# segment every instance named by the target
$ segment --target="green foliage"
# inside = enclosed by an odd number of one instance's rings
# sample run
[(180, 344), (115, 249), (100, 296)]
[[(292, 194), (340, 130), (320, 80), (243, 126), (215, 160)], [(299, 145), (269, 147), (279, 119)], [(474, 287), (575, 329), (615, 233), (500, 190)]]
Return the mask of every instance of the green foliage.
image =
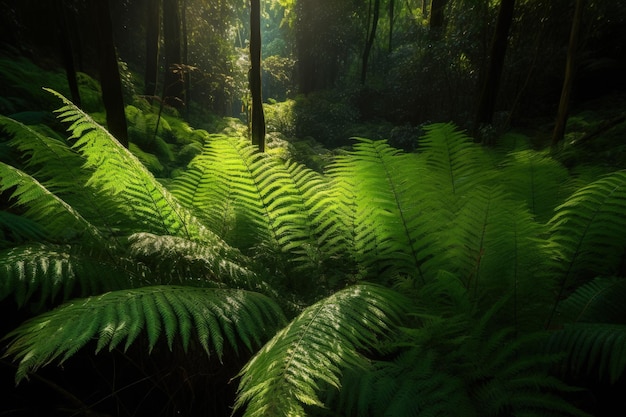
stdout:
[[(92, 341), (96, 350), (127, 348), (144, 338), (150, 351), (163, 338), (172, 350), (175, 342), (187, 350), (196, 345), (224, 360), (227, 349), (253, 351), (269, 339), (237, 375), (241, 378), (235, 406), (246, 415), (316, 415), (328, 407), (348, 415), (438, 415), (463, 410), (463, 415), (581, 415), (560, 398), (567, 388), (547, 373), (563, 352), (570, 352), (567, 363), (578, 369), (595, 368), (616, 381), (623, 373), (620, 311), (611, 296), (603, 280), (575, 289), (599, 274), (623, 276), (625, 175), (621, 170), (590, 183), (569, 181), (563, 168), (546, 155), (508, 145), (497, 151), (487, 150), (449, 123), (428, 126), (415, 153), (404, 153), (381, 140), (355, 139), (352, 149), (334, 157), (323, 173), (258, 152), (236, 133), (203, 135), (203, 148), (166, 187), (135, 157), (89, 116), (64, 99), (58, 118), (71, 125), (68, 144), (4, 117), (0, 123), (13, 138), (4, 142), (1, 155), (18, 158), (0, 164), (0, 192), (7, 209), (1, 216), (0, 300), (15, 299), (18, 305), (50, 310), (23, 323), (8, 335), (8, 355), (18, 360), (18, 380), (52, 362), (64, 362)], [(585, 317), (584, 327), (569, 325), (550, 339), (551, 352), (545, 353), (546, 335), (539, 330), (559, 313), (566, 325), (570, 317)], [(605, 307), (613, 312), (614, 322), (599, 322)], [(283, 329), (274, 333), (285, 321), (283, 310), (293, 317)], [(568, 198), (560, 198), (571, 188), (577, 189)]]
[(307, 308), (269, 341), (246, 365), (242, 371), (236, 408), (246, 407), (245, 416), (263, 416), (267, 415), (304, 416), (304, 406), (323, 406), (317, 393), (325, 383), (339, 389), (341, 372), (345, 366), (358, 367), (363, 366), (363, 359), (357, 354), (357, 350), (366, 349), (377, 343), (379, 336), (388, 331), (393, 322), (398, 320), (403, 308), (403, 301), (398, 294), (384, 288), (368, 285), (360, 285), (341, 290)]
[(110, 352), (123, 342), (125, 351), (144, 330), (149, 343), (149, 350), (153, 349), (158, 339), (164, 334), (171, 350), (175, 337), (180, 337), (184, 350), (188, 349), (192, 335), (207, 353), (212, 350), (221, 358), (225, 344), (236, 351), (242, 343), (250, 350), (268, 335), (274, 324), (282, 320), (282, 313), (275, 303), (261, 295), (240, 290), (182, 287), (169, 285), (120, 290), (84, 299), (77, 299), (28, 321), (6, 336), (11, 340), (6, 353), (19, 361), (16, 378), (18, 382), (42, 366), (58, 360), (62, 363), (93, 339), (97, 340), (96, 353), (107, 347)]
[(552, 334), (547, 347), (551, 352), (568, 352), (560, 364), (563, 373), (578, 376), (587, 376), (600, 381), (608, 380), (612, 383), (623, 377), (626, 367), (626, 323), (624, 319), (626, 312), (623, 301), (626, 294), (626, 282), (623, 277), (600, 277), (581, 286), (565, 300), (559, 307), (560, 321), (566, 323), (564, 328)]

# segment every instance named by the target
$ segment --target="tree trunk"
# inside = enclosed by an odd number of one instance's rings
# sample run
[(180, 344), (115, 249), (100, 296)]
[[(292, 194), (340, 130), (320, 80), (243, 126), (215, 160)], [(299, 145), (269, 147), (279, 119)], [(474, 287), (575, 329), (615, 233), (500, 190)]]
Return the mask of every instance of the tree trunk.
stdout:
[(449, 0), (431, 0), (430, 12), (429, 27), (434, 34), (438, 37), (443, 30), (445, 21), (445, 8)]
[(181, 35), (181, 22), (180, 15), (179, 0), (163, 0), (163, 19), (165, 67), (164, 87), (164, 97), (165, 103), (179, 110), (184, 107), (184, 80), (182, 64)]
[(92, 6), (92, 16), (95, 21), (97, 36), (98, 49), (100, 53), (99, 72), (102, 91), (102, 98), (106, 113), (106, 118), (108, 131), (124, 146), (128, 148), (128, 141), (127, 124), (118, 61), (113, 38), (111, 17), (108, 0), (87, 2)]
[(571, 29), (565, 69), (565, 73), (556, 121), (552, 137), (552, 146), (555, 147), (559, 142), (563, 140), (569, 111), (569, 105), (572, 87), (576, 70), (576, 58), (581, 24), (584, 6), (583, 0), (577, 0), (576, 2), (573, 20)]
[(390, 54), (393, 50), (393, 33), (394, 29), (395, 11), (395, 0), (389, 0), (389, 28), (388, 47), (388, 51)]
[(260, 22), (261, 18), (260, 13), (260, 0), (250, 0), (251, 9), (250, 14), (250, 55), (251, 65), (249, 82), (250, 86), (252, 102), (251, 124), (252, 144), (258, 146), (260, 151), (264, 153), (265, 147), (265, 123), (262, 96), (261, 71), (261, 37)]
[(364, 85), (366, 80), (368, 64), (369, 58), (374, 41), (376, 36), (376, 32), (378, 24), (380, 8), (380, 0), (375, 0), (373, 11), (371, 29), (368, 26), (368, 34), (362, 58), (361, 80), (361, 84)]
[(156, 96), (157, 81), (159, 62), (158, 64), (161, 18), (161, 11), (160, 0), (148, 0), (147, 3), (146, 23), (147, 27), (146, 32), (146, 57), (145, 80), (144, 94), (150, 98)]
[(508, 41), (510, 28), (513, 20), (514, 12), (515, 0), (502, 0), (500, 6), (498, 17), (491, 46), (490, 58), (482, 87), (479, 94), (479, 99), (476, 112), (475, 125), (476, 133), (482, 125), (491, 124), (493, 120), (493, 115), (500, 84)]
[(76, 106), (82, 107), (77, 78), (76, 68), (74, 60), (73, 47), (68, 28), (65, 4), (64, 0), (56, 0), (55, 5), (55, 10), (58, 24), (59, 34), (59, 43), (62, 59), (65, 69), (72, 101)]

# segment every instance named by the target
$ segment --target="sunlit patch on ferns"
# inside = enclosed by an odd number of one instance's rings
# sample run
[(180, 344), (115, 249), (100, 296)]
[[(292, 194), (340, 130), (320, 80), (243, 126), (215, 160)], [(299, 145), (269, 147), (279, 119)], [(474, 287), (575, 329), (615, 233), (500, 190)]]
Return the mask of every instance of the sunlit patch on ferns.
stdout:
[(380, 336), (389, 330), (393, 323), (397, 323), (405, 301), (400, 295), (384, 288), (370, 285), (359, 285), (344, 289), (308, 307), (270, 340), (246, 365), (242, 370), (236, 409), (245, 408), (245, 416), (279, 415), (284, 416), (304, 416), (304, 406), (323, 406), (319, 396), (320, 390), (327, 385), (337, 389), (340, 385), (340, 377), (344, 368), (363, 366), (363, 359), (359, 352), (370, 350), (377, 345)]
[(78, 212), (68, 204), (50, 191), (30, 175), (0, 161), (0, 193), (10, 193), (9, 198), (13, 200), (14, 206), (19, 208), (20, 213), (23, 217), (36, 223), (45, 231), (47, 239), (58, 241), (67, 241), (81, 238), (85, 241), (93, 240), (102, 242), (103, 238), (99, 231)]
[(277, 326), (285, 322), (282, 312), (272, 300), (260, 294), (239, 290), (169, 286), (154, 286), (110, 292), (83, 299), (76, 299), (26, 322), (6, 336), (9, 342), (6, 354), (19, 362), (15, 380), (20, 381), (39, 368), (56, 361), (62, 363), (91, 341), (96, 340), (96, 352), (106, 349), (111, 350), (121, 345), (125, 350), (144, 332), (149, 344), (149, 350), (153, 349), (159, 339), (164, 336), (170, 349), (177, 338), (187, 350), (193, 337), (208, 354), (213, 353), (221, 358), (225, 348), (237, 350), (243, 345), (251, 351), (270, 336)]
[[(222, 246), (214, 246), (174, 236), (161, 236), (148, 233), (137, 233), (129, 237), (130, 245), (130, 253), (133, 257), (149, 266), (154, 273), (155, 279), (159, 280), (161, 284), (180, 283), (205, 283), (209, 282), (220, 283), (225, 283), (235, 287), (250, 289), (260, 289), (261, 283), (256, 279), (255, 274), (243, 265), (250, 262), (242, 255), (233, 250), (226, 251)], [(163, 277), (169, 281), (163, 283)]]
[(118, 213), (132, 219), (131, 224), (142, 225), (143, 230), (163, 234), (184, 236), (192, 238), (200, 236), (207, 238), (207, 231), (188, 211), (184, 209), (152, 175), (135, 156), (122, 146), (108, 131), (98, 124), (88, 115), (58, 93), (48, 90), (61, 99), (64, 104), (57, 112), (60, 120), (70, 125), (72, 147), (85, 158), (85, 168), (92, 171), (86, 185), (107, 193), (110, 199), (116, 201)]

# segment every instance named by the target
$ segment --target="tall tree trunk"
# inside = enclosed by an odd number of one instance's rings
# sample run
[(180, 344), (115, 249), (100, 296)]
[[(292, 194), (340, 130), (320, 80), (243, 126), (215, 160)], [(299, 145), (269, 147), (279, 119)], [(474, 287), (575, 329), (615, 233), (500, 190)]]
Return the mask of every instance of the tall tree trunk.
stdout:
[(435, 36), (439, 37), (444, 28), (445, 20), (445, 8), (449, 0), (431, 0), (430, 12), (429, 27)]
[(510, 29), (513, 20), (514, 12), (515, 0), (502, 0), (500, 6), (498, 17), (491, 45), (490, 57), (484, 79), (483, 85), (480, 91), (475, 120), (475, 126), (476, 132), (483, 125), (492, 123), (494, 111), (502, 74)]
[(156, 96), (156, 91), (157, 83), (159, 62), (158, 64), (161, 19), (161, 11), (160, 0), (148, 0), (147, 3), (146, 23), (147, 27), (146, 32), (146, 63), (144, 83), (144, 94), (150, 98)]
[(164, 45), (165, 65), (166, 63), (164, 82), (164, 98), (166, 103), (171, 106), (178, 109), (182, 109), (184, 105), (184, 80), (182, 64), (181, 34), (180, 4), (179, 0), (163, 0), (163, 17)]
[(76, 106), (82, 107), (77, 78), (76, 68), (74, 60), (73, 46), (69, 32), (66, 12), (66, 8), (64, 0), (55, 0), (55, 9), (59, 32), (59, 43), (62, 59), (65, 69), (72, 101)]
[(378, 23), (380, 10), (380, 0), (375, 0), (373, 10), (371, 29), (368, 27), (368, 34), (362, 58), (361, 80), (361, 84), (364, 85), (366, 80), (368, 65), (369, 58), (374, 41), (375, 40)]
[(393, 33), (394, 29), (395, 13), (395, 0), (389, 0), (389, 30), (388, 47), (388, 51), (390, 54), (393, 50)]
[(559, 142), (563, 140), (569, 111), (569, 105), (572, 87), (575, 76), (576, 68), (576, 58), (577, 52), (584, 5), (584, 0), (576, 0), (574, 15), (571, 29), (563, 84), (556, 121), (552, 136), (552, 146), (555, 147)]
[(260, 23), (261, 19), (260, 12), (260, 0), (250, 0), (251, 9), (250, 14), (250, 54), (251, 66), (249, 79), (252, 102), (251, 124), (252, 144), (258, 146), (260, 151), (264, 153), (265, 147), (265, 131), (266, 133), (262, 96), (261, 71), (261, 34)]
[(190, 68), (188, 64), (188, 43), (187, 20), (187, 4), (186, 0), (182, 0), (181, 22), (182, 24), (182, 62), (184, 66), (184, 70), (181, 75), (183, 76), (184, 90), (185, 113), (185, 117), (188, 118), (189, 114), (190, 96), (190, 79), (191, 75)]
[(98, 43), (98, 49), (100, 53), (99, 72), (102, 91), (102, 98), (106, 113), (107, 129), (123, 146), (128, 147), (128, 139), (127, 126), (121, 81), (117, 56), (113, 36), (110, 8), (108, 0), (88, 1), (92, 8), (92, 16), (95, 21)]

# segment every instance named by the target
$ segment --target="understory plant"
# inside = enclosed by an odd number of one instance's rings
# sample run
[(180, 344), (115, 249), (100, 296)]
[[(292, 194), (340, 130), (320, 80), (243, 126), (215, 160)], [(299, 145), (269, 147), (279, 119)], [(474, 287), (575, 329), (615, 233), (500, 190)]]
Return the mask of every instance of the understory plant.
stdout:
[[(202, 149), (183, 172), (164, 186), (102, 126), (54, 91), (63, 104), (56, 116), (69, 126), (70, 137), (64, 142), (3, 116), (0, 125), (5, 133), (0, 149), (0, 190), (4, 211), (0, 212), (0, 298), (29, 317), (6, 331), (4, 357), (15, 361), (15, 381), (23, 385), (48, 365), (69, 363), (88, 348), (101, 356), (118, 354), (142, 369), (146, 355), (159, 355), (161, 367), (182, 368), (162, 358), (192, 358), (209, 373), (223, 368), (234, 385), (228, 407), (219, 412), (250, 416), (352, 415), (357, 416), (505, 416), (585, 415), (565, 398), (572, 389), (559, 378), (569, 363), (581, 369), (600, 361), (602, 372), (617, 381), (624, 373), (623, 336), (615, 344), (607, 333), (623, 323), (623, 314), (602, 322), (608, 288), (623, 288), (623, 256), (626, 246), (626, 172), (616, 172), (591, 182), (575, 181), (557, 161), (519, 141), (502, 150), (483, 149), (451, 124), (430, 125), (414, 153), (405, 153), (384, 142), (355, 137), (352, 150), (335, 157), (323, 173), (258, 152), (242, 138), (225, 134), (208, 135)], [(182, 398), (170, 393), (165, 414), (186, 412)], [(192, 398), (210, 397), (202, 404), (221, 401), (222, 391), (193, 392)], [(176, 392), (197, 389), (182, 375)], [(118, 405), (117, 414), (132, 414), (131, 408)], [(587, 299), (595, 299), (596, 310), (588, 311)], [(604, 332), (605, 338), (592, 340), (591, 332)], [(147, 372), (155, 387), (163, 385)]]

